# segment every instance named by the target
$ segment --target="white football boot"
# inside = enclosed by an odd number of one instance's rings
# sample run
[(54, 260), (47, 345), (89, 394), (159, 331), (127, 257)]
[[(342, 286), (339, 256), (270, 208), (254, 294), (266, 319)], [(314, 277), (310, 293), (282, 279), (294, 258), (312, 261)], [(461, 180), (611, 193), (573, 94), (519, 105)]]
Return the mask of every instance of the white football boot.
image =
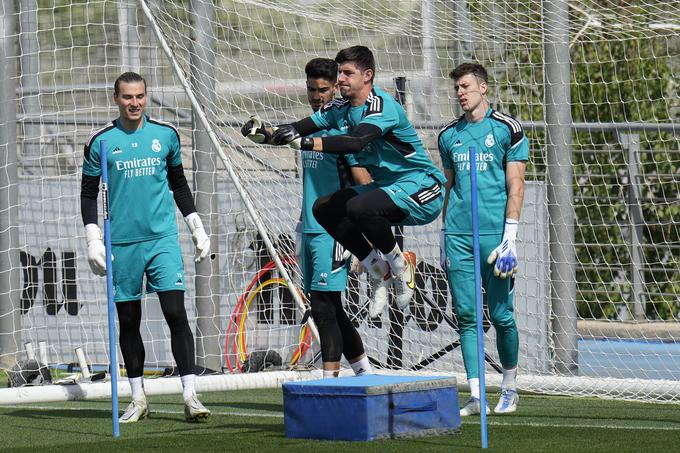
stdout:
[(415, 277), (416, 257), (415, 253), (407, 251), (408, 252), (403, 252), (404, 266), (404, 270), (402, 274), (394, 277), (395, 302), (398, 309), (403, 309), (409, 306), (415, 290)]
[(198, 399), (196, 394), (185, 400), (185, 409), (184, 407), (185, 419), (188, 421), (205, 421), (209, 417), (211, 413), (208, 409), (204, 407), (202, 403)]
[[(479, 415), (480, 413), (480, 400), (477, 398), (471, 397), (460, 410), (460, 416), (464, 416)], [(486, 415), (490, 414), (490, 410), (487, 405), (486, 410)]]
[(392, 282), (391, 271), (388, 265), (388, 269), (384, 276), (380, 277), (375, 277), (369, 271), (369, 277), (372, 297), (369, 301), (369, 314), (370, 318), (376, 318), (380, 316), (388, 302), (389, 292), (389, 288)]
[(149, 415), (149, 410), (148, 403), (145, 397), (144, 399), (132, 400), (126, 409), (124, 413), (119, 419), (119, 423), (133, 423), (148, 417)]
[(494, 414), (507, 414), (514, 413), (517, 408), (519, 396), (516, 390), (507, 389), (503, 389), (499, 400), (494, 410)]

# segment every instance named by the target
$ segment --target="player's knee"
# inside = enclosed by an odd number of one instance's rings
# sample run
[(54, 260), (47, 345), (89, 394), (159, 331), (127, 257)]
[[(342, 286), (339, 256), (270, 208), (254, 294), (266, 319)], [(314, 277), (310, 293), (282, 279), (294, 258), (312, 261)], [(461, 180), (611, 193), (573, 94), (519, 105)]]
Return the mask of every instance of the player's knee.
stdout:
[(328, 222), (329, 218), (329, 214), (331, 210), (329, 208), (329, 202), (330, 198), (327, 196), (319, 197), (314, 203), (312, 207), (312, 212), (315, 219), (321, 224)]
[(490, 315), (491, 321), (497, 331), (506, 331), (516, 329), (516, 325), (514, 317), (512, 312), (506, 312), (502, 313), (493, 313)]
[(141, 301), (129, 301), (127, 302), (121, 302), (116, 304), (116, 308), (119, 322), (119, 328), (121, 332), (126, 331), (134, 332), (139, 330), (139, 328), (141, 321)]
[(336, 307), (336, 297), (341, 293), (312, 291), (311, 296), (312, 316), (317, 326), (320, 337), (322, 358), (324, 362), (335, 362), (340, 361), (343, 350), (343, 337), (338, 325)]
[(311, 300), (311, 313), (314, 320), (317, 325), (320, 326), (326, 323), (337, 322), (336, 315), (336, 307), (334, 302), (331, 297), (329, 297), (328, 293), (319, 291), (312, 291)]
[(367, 204), (363, 202), (361, 197), (356, 197), (348, 201), (346, 205), (347, 216), (355, 223), (360, 223), (368, 216), (369, 212)]
[(186, 315), (178, 315), (172, 317), (166, 318), (166, 321), (171, 334), (184, 333), (191, 334), (191, 329), (188, 322)]
[(476, 311), (474, 306), (470, 307), (462, 307), (458, 304), (455, 308), (455, 312), (458, 323), (461, 329), (470, 326), (476, 327)]
[(163, 314), (167, 324), (171, 331), (188, 329), (190, 330), (184, 304), (184, 291), (166, 291), (164, 292), (159, 292), (158, 294)]

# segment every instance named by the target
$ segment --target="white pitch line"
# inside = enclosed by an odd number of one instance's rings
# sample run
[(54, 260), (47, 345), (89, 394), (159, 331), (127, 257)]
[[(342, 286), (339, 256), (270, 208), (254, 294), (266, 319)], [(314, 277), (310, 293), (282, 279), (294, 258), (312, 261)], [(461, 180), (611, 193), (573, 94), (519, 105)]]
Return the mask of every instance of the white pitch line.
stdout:
[[(653, 431), (680, 431), (680, 426), (675, 427), (663, 426), (639, 426), (603, 424), (597, 424), (545, 423), (518, 421), (517, 422), (496, 420), (492, 418), (487, 420), (487, 425), (494, 426), (519, 426), (543, 428), (564, 428), (597, 429), (644, 430)], [(68, 407), (41, 406), (25, 405), (5, 405), (0, 408), (14, 408), (19, 409), (23, 408), (41, 410), (59, 410), (82, 411), (86, 410), (105, 411), (110, 412), (110, 409), (96, 408)], [(252, 417), (284, 418), (282, 413), (258, 413), (231, 411), (211, 411), (212, 415), (229, 416)], [(180, 415), (185, 413), (182, 411), (155, 409), (152, 406), (151, 413)], [(479, 421), (475, 419), (462, 418), (460, 422), (464, 425), (478, 425)]]
[[(680, 426), (674, 427), (664, 427), (660, 426), (656, 427), (652, 426), (641, 426), (601, 424), (581, 424), (563, 423), (565, 424), (551, 423), (525, 422), (505, 422), (487, 419), (487, 425), (498, 426), (519, 426), (538, 427), (561, 428), (612, 429), (634, 430), (671, 431), (680, 431)], [(469, 425), (479, 424), (478, 421), (462, 419), (462, 424)]]
[[(77, 411), (102, 411), (109, 412), (112, 410), (96, 407), (91, 408), (81, 407), (63, 407), (45, 406), (23, 405), (1, 405), (0, 409), (8, 408), (17, 409), (26, 409), (64, 411), (62, 410)], [(212, 415), (234, 416), (253, 417), (260, 417), (283, 418), (283, 414), (279, 413), (264, 413), (236, 412), (234, 411), (218, 412), (210, 410)], [(184, 414), (184, 411), (156, 409), (151, 405), (150, 412), (153, 416), (154, 413), (165, 414)]]

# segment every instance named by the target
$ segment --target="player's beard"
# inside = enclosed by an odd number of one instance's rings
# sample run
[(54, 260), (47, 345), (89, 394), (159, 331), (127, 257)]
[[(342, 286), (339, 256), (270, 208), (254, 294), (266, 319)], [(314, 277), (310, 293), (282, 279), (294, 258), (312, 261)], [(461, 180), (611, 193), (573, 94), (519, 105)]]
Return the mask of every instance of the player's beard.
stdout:
[[(342, 88), (341, 88), (337, 91), (339, 91), (341, 97), (346, 100), (351, 100), (351, 97), (343, 92)], [(350, 89), (349, 85), (347, 88)]]

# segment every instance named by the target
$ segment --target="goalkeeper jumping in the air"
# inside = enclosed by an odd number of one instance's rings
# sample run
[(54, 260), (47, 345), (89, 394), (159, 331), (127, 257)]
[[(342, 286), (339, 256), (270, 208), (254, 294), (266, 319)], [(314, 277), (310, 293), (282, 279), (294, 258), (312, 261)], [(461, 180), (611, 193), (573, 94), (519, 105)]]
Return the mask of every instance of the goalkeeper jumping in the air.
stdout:
[(119, 340), (133, 399), (120, 419), (121, 424), (135, 422), (148, 416), (149, 408), (143, 385), (143, 373), (145, 354), (140, 328), (142, 313), (143, 278), (146, 274), (146, 292), (156, 292), (171, 335), (171, 348), (181, 377), (186, 420), (193, 421), (206, 419), (211, 413), (198, 401), (195, 389), (195, 362), (194, 339), (188, 322), (184, 304), (185, 278), (175, 215), (175, 203), (179, 207), (191, 232), (196, 249), (196, 263), (210, 253), (210, 240), (197, 213), (183, 170), (179, 136), (175, 126), (149, 118), (144, 113), (147, 97), (146, 81), (137, 73), (126, 72), (117, 78), (114, 85), (113, 100), (118, 106), (120, 116), (102, 128), (92, 133), (85, 146), (81, 194), (81, 210), (86, 232), (90, 269), (97, 275), (106, 275), (105, 249), (98, 223), (97, 199), (101, 172), (100, 163), (100, 141), (106, 141), (109, 184), (113, 288), (120, 329)]
[(444, 227), (440, 244), (442, 265), (447, 271), (448, 281), (454, 298), (464, 362), (472, 396), (460, 411), (462, 416), (481, 413), (476, 333), (476, 311), (470, 188), (469, 148), (474, 147), (476, 151), (477, 191), (479, 199), (479, 238), (481, 257), (481, 274), (491, 321), (496, 331), (498, 352), (503, 370), (500, 399), (494, 413), (505, 414), (515, 412), (518, 401), (516, 383), (519, 343), (513, 308), (514, 274), (517, 268), (517, 258), (515, 242), (524, 194), (524, 176), (528, 154), (528, 141), (518, 120), (492, 109), (486, 96), (488, 88), (488, 74), (480, 64), (464, 63), (455, 68), (450, 74), (464, 115), (447, 125), (439, 134), (438, 144), (447, 180), (444, 208)]
[[(264, 137), (264, 142), (276, 145), (289, 145), (304, 152), (317, 152), (353, 156), (358, 165), (367, 169), (374, 180), (369, 184), (344, 188), (321, 197), (313, 205), (314, 217), (332, 237), (353, 254), (368, 270), (373, 286), (373, 298), (369, 311), (372, 317), (379, 317), (388, 299), (388, 287), (394, 282), (397, 307), (402, 308), (408, 306), (415, 288), (415, 255), (402, 252), (390, 227), (394, 225), (424, 225), (436, 219), (440, 212), (443, 201), (442, 187), (446, 178), (429, 158), (414, 128), (407, 118), (402, 107), (391, 95), (374, 85), (375, 63), (372, 52), (365, 46), (354, 46), (339, 51), (335, 58), (339, 66), (338, 83), (342, 97), (322, 107), (309, 117), (290, 124), (279, 125), (271, 136)], [(310, 136), (321, 130), (341, 130), (344, 135)]]
[[(303, 195), (301, 216), (296, 231), (296, 252), (303, 275), (305, 293), (309, 295), (312, 315), (319, 331), (324, 377), (333, 377), (339, 375), (340, 361), (343, 354), (356, 374), (360, 375), (371, 372), (371, 366), (364, 351), (362, 339), (347, 315), (342, 305), (342, 292), (346, 287), (348, 271), (342, 248), (313, 217), (312, 208), (318, 197), (355, 184), (366, 184), (372, 180), (365, 168), (357, 167), (352, 155), (345, 156), (303, 151), (301, 157), (303, 172)], [(334, 99), (337, 89), (338, 65), (333, 59), (316, 58), (309, 61), (305, 67), (308, 103), (315, 112)], [(255, 116), (242, 127), (242, 134), (256, 142), (262, 142), (264, 138), (261, 121)], [(339, 129), (317, 132), (316, 136), (343, 134)], [(264, 134), (271, 134), (271, 129), (267, 128)]]

